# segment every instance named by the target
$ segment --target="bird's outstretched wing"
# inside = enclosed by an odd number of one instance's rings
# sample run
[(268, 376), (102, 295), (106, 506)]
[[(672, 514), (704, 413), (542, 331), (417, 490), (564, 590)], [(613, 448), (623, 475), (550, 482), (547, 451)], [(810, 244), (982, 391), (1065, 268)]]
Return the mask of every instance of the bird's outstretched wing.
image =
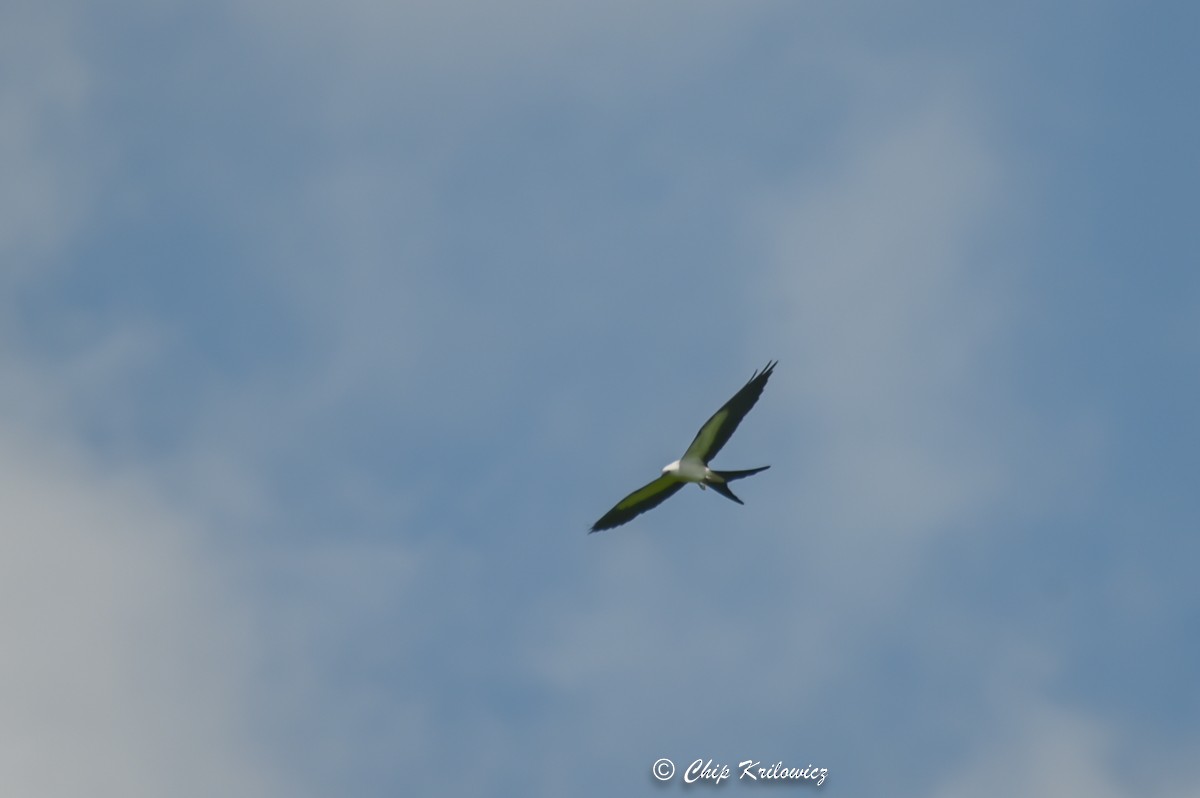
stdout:
[(683, 458), (698, 460), (706, 464), (713, 458), (728, 441), (744, 417), (756, 403), (773, 371), (777, 361), (772, 361), (760, 372), (755, 372), (751, 379), (702, 426), (685, 453)]
[(616, 527), (625, 523), (642, 513), (656, 507), (683, 487), (686, 483), (675, 479), (668, 475), (664, 475), (631, 493), (619, 502), (590, 528), (591, 533)]

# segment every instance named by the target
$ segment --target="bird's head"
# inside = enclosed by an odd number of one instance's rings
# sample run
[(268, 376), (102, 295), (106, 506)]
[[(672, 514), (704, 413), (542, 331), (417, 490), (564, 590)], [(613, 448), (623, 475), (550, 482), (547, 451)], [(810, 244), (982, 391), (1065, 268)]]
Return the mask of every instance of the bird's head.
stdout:
[(680, 462), (681, 461), (677, 460), (663, 467), (662, 474), (666, 475), (665, 474), (677, 472), (679, 470)]

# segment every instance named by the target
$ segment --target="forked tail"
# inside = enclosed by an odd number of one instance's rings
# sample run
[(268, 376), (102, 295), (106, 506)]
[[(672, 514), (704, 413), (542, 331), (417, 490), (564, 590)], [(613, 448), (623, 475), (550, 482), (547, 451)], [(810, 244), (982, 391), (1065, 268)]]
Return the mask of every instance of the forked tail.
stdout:
[(745, 504), (730, 489), (726, 483), (753, 475), (765, 470), (771, 466), (764, 466), (758, 468), (734, 471), (721, 471), (713, 470), (712, 474), (721, 480), (706, 480), (705, 484), (712, 488), (718, 493), (739, 504)]
[(732, 471), (721, 471), (713, 470), (713, 473), (725, 481), (728, 482), (744, 478), (761, 472), (771, 467), (769, 465), (753, 469)]

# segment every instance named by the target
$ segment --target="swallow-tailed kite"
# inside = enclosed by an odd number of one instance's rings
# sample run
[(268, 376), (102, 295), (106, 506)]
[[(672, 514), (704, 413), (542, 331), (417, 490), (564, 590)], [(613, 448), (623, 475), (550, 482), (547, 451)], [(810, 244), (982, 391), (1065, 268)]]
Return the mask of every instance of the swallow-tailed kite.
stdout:
[(760, 372), (756, 372), (744, 387), (740, 390), (703, 425), (682, 457), (664, 467), (661, 476), (625, 497), (591, 527), (590, 532), (605, 530), (624, 524), (638, 515), (659, 505), (689, 482), (697, 483), (703, 489), (706, 485), (727, 498), (739, 504), (744, 504), (730, 489), (726, 483), (761, 472), (771, 466), (738, 471), (719, 471), (708, 468), (708, 463), (728, 441), (741, 421), (756, 403), (776, 365), (773, 360)]

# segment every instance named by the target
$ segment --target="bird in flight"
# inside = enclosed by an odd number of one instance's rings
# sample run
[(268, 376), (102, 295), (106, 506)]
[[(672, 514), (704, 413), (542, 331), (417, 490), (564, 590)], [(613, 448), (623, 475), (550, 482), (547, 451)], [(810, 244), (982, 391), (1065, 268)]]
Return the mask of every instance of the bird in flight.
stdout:
[(719, 471), (708, 468), (708, 463), (728, 441), (742, 420), (757, 402), (778, 361), (772, 361), (760, 372), (755, 372), (751, 379), (703, 425), (681, 458), (664, 467), (660, 477), (633, 492), (620, 501), (590, 528), (591, 533), (616, 527), (657, 506), (676, 493), (688, 482), (697, 483), (702, 489), (708, 486), (727, 498), (739, 504), (744, 504), (729, 488), (728, 483), (766, 470), (769, 466), (737, 471)]

